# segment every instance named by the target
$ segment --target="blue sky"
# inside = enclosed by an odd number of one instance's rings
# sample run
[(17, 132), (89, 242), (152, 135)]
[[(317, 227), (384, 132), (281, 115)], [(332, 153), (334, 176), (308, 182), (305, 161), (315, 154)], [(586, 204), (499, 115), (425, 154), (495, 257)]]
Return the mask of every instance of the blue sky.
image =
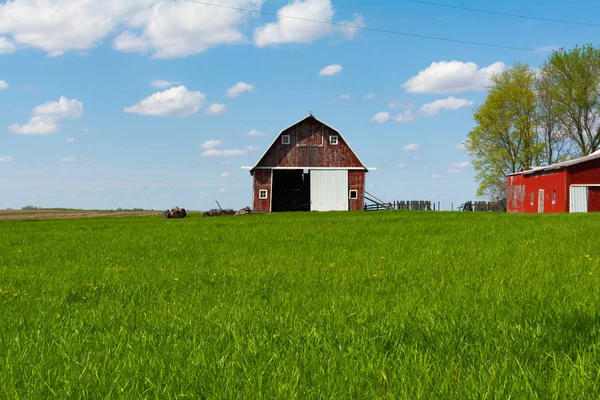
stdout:
[[(240, 167), (253, 165), (280, 131), (310, 113), (340, 131), (367, 166), (378, 168), (367, 175), (367, 190), (386, 200), (430, 200), (442, 202), (446, 208), (474, 198), (476, 185), (466, 152), (457, 147), (473, 126), (472, 111), (485, 100), (484, 88), (491, 74), (520, 61), (539, 67), (547, 54), (452, 43), (358, 30), (275, 17), (181, 1), (133, 0), (122, 6), (118, 0), (89, 1), (69, 0), (17, 0), (0, 2), (0, 208), (19, 208), (28, 204), (45, 207), (104, 208), (171, 208), (206, 209), (215, 207), (215, 199), (228, 208), (251, 206), (252, 177)], [(211, 0), (216, 3), (243, 8), (424, 35), (534, 49), (549, 49), (593, 42), (600, 28), (552, 23), (447, 9), (407, 1), (269, 0)], [(445, 4), (544, 17), (590, 22), (600, 11), (600, 3), (589, 0), (572, 1), (538, 0), (488, 3), (472, 0), (438, 0)]]

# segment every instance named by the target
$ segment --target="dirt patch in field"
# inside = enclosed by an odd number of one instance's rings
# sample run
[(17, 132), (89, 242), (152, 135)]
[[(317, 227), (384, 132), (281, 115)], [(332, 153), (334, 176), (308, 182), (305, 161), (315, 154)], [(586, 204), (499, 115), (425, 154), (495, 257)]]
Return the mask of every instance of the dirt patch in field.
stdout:
[(159, 215), (159, 211), (80, 211), (58, 210), (38, 210), (34, 211), (30, 210), (0, 210), (0, 220), (16, 220), (39, 219), (69, 219), (86, 218), (109, 217), (145, 216), (150, 215)]

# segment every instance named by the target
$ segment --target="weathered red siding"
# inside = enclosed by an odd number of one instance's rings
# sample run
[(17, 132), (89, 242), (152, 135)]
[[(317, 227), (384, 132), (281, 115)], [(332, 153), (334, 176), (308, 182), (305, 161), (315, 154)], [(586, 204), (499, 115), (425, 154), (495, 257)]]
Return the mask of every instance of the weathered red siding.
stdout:
[[(588, 189), (588, 212), (600, 211), (600, 190), (593, 185), (600, 185), (600, 158), (596, 157), (573, 165), (567, 165), (557, 170), (540, 171), (529, 174), (521, 174), (508, 177), (507, 181), (508, 189), (508, 208), (510, 212), (538, 212), (538, 191), (543, 188), (545, 197), (544, 208), (544, 213), (561, 212), (569, 212), (569, 206), (570, 186), (575, 185), (592, 185)], [(554, 191), (555, 193), (555, 204), (552, 204)]]
[(509, 212), (533, 213), (537, 213), (539, 209), (539, 191), (544, 189), (544, 213), (555, 213), (568, 211), (568, 193), (566, 181), (566, 170), (560, 170), (553, 172), (541, 172), (524, 175), (524, 174), (509, 176), (507, 180), (508, 188), (507, 196)]
[[(257, 170), (254, 172), (253, 203), (253, 208), (254, 212), (260, 213), (269, 212), (271, 211), (271, 199), (272, 191), (271, 193), (272, 174), (272, 170)], [(259, 193), (261, 189), (268, 190), (267, 199), (259, 199)]]
[(526, 195), (526, 189), (524, 177), (521, 173), (520, 175), (512, 175), (507, 178), (507, 212), (524, 212), (524, 206)]
[(589, 187), (588, 190), (588, 212), (600, 212), (600, 187)]
[[(357, 190), (358, 199), (349, 200), (349, 210), (362, 210), (364, 202), (366, 168), (361, 162), (338, 132), (319, 121), (314, 116), (309, 116), (300, 122), (287, 129), (280, 134), (262, 158), (250, 172), (254, 175), (253, 196), (254, 212), (272, 212), (272, 168), (282, 167), (299, 169), (322, 168), (333, 168), (348, 169), (348, 181), (349, 190)], [(268, 199), (259, 199), (259, 192), (263, 189), (268, 190)], [(290, 144), (282, 144), (282, 135), (290, 135)], [(330, 138), (333, 134), (339, 138), (337, 144), (330, 144)]]
[[(290, 145), (283, 145), (279, 136), (273, 145), (257, 165), (257, 167), (296, 167), (300, 168), (323, 167), (353, 167), (364, 168), (364, 167), (342, 137), (335, 131), (314, 118), (308, 118), (282, 132), (282, 135), (290, 135)], [(331, 145), (329, 141), (330, 135), (338, 135), (338, 145)]]
[(596, 159), (588, 162), (572, 166), (568, 168), (569, 172), (569, 185), (578, 184), (582, 185), (589, 184), (600, 184), (600, 159)]
[(357, 190), (357, 200), (349, 200), (349, 210), (358, 211), (362, 210), (364, 202), (365, 182), (365, 171), (361, 171), (351, 170), (349, 173), (349, 190)]

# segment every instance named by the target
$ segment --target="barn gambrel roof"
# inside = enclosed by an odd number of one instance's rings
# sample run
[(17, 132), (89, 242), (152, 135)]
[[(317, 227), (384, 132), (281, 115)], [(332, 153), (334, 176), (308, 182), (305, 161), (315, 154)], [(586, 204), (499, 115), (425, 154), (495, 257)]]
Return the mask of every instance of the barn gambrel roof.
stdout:
[[(360, 159), (356, 153), (351, 147), (348, 141), (344, 139), (339, 130), (323, 122), (315, 117), (311, 113), (309, 115), (294, 123), (282, 130), (277, 134), (272, 142), (265, 151), (255, 164), (255, 165), (250, 168), (251, 175), (271, 149), (277, 142), (277, 141), (284, 132), (310, 118), (315, 120), (323, 125), (336, 132), (344, 141), (350, 150), (358, 160), (366, 172), (370, 171)], [(273, 168), (277, 168), (274, 165)]]

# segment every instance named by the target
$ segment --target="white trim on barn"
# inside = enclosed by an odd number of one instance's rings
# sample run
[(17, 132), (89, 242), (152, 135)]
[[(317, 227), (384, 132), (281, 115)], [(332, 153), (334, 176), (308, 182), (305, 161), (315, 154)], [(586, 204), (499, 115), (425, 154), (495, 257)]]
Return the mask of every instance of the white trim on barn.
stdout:
[[(269, 170), (267, 169), (276, 170), (301, 170), (299, 169), (306, 170), (360, 170), (364, 170), (364, 168), (360, 167), (257, 167), (253, 169), (260, 170)], [(244, 168), (248, 168), (246, 167), (241, 167)]]

